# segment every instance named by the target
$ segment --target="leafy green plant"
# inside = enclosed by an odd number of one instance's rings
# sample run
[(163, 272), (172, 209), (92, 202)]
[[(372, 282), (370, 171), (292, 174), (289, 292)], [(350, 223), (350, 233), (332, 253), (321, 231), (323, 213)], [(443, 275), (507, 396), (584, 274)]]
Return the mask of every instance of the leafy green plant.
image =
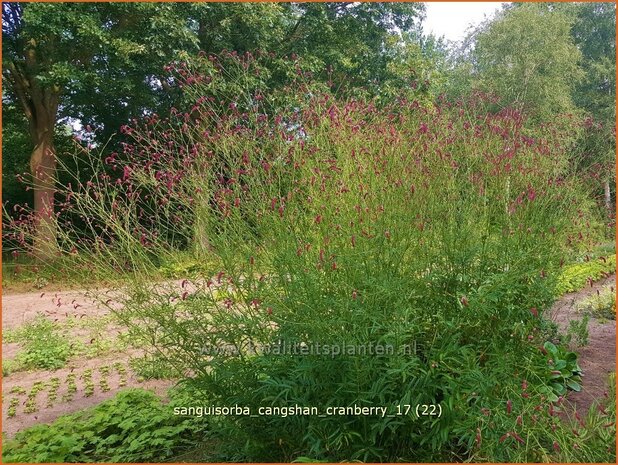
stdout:
[(8, 376), (13, 373), (22, 369), (20, 362), (14, 359), (3, 359), (2, 362), (2, 372), (3, 376)]
[(48, 408), (53, 406), (57, 399), (58, 394), (58, 390), (61, 382), (60, 378), (54, 377), (49, 380), (48, 384), (47, 401), (46, 405)]
[(585, 314), (581, 319), (572, 319), (569, 323), (569, 327), (567, 331), (565, 343), (567, 344), (573, 341), (577, 346), (582, 347), (588, 345), (589, 332), (588, 328), (589, 320), (589, 315)]
[(89, 397), (93, 395), (95, 386), (93, 380), (93, 368), (88, 369), (84, 370), (80, 377), (82, 379), (84, 387), (84, 396)]
[(569, 351), (565, 349), (561, 346), (557, 346), (548, 341), (543, 346), (547, 354), (547, 373), (546, 377), (548, 384), (551, 389), (550, 400), (557, 401), (559, 396), (565, 396), (568, 389), (578, 392), (581, 390), (581, 369), (577, 362), (577, 354)]
[(138, 389), (132, 389), (119, 392), (114, 398), (104, 402), (92, 409), (59, 418), (50, 425), (37, 425), (17, 433), (15, 438), (4, 442), (2, 451), (4, 463), (17, 462), (39, 463), (44, 462), (141, 462), (162, 461), (187, 448), (205, 434), (205, 423), (201, 420), (174, 415), (171, 408), (163, 404), (152, 392)]
[(62, 402), (70, 402), (74, 396), (77, 391), (76, 374), (72, 372), (66, 375), (65, 384), (67, 388), (67, 392), (62, 396)]
[(17, 407), (18, 406), (20, 402), (18, 398), (14, 397), (11, 397), (9, 405), (7, 411), (7, 416), (10, 418), (15, 416)]
[(37, 399), (38, 393), (45, 389), (46, 383), (42, 381), (36, 381), (33, 385), (30, 391), (27, 396), (24, 409), (24, 413), (34, 413), (38, 411), (38, 406)]
[(119, 377), (119, 387), (123, 387), (126, 386), (127, 382), (127, 369), (125, 365), (123, 363), (119, 362), (115, 362), (113, 365), (113, 369), (118, 373)]
[(26, 400), (23, 412), (27, 414), (29, 414), (34, 413), (38, 411), (38, 406), (35, 398), (30, 398), (30, 397)]
[(57, 369), (63, 367), (66, 363), (72, 352), (72, 348), (69, 340), (58, 332), (54, 322), (46, 318), (42, 315), (38, 315), (33, 321), (10, 333), (8, 337), (10, 341), (18, 342), (24, 347), (18, 353), (15, 359), (22, 369), (40, 368), (45, 369)]
[(19, 386), (13, 386), (9, 392), (11, 394), (26, 394), (27, 392), (23, 387)]

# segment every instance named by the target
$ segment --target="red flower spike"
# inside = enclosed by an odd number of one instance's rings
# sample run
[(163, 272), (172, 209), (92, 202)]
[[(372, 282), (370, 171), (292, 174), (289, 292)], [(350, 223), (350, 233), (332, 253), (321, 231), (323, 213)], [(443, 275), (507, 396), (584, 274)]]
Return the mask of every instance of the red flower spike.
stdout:
[(507, 401), (507, 406), (506, 411), (507, 409), (507, 414), (510, 414), (512, 411), (512, 401), (510, 400)]
[(525, 442), (516, 432), (512, 432), (511, 435), (514, 439), (515, 439), (521, 444), (525, 444)]
[(540, 352), (544, 355), (547, 355), (547, 351), (544, 347), (540, 346), (539, 348)]

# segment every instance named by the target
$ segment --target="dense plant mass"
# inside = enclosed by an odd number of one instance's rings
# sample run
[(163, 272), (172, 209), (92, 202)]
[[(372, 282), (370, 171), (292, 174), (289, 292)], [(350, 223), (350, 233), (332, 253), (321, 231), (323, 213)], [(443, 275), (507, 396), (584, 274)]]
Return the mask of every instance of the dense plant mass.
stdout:
[[(6, 277), (33, 285), (39, 299), (69, 285), (89, 288), (85, 296), (53, 296), (54, 309), (3, 331), (3, 342), (16, 344), (13, 358), (3, 361), (3, 375), (15, 377), (27, 370), (57, 373), (48, 380), (10, 387), (6, 416), (15, 424), (43, 408), (36, 396), (46, 390), (48, 409), (83, 395), (83, 401), (146, 381), (158, 386), (179, 382), (164, 402), (153, 393), (129, 388), (99, 406), (23, 430), (4, 443), (3, 460), (10, 462), (100, 461), (427, 462), (615, 462), (615, 388), (602, 395), (601, 374), (588, 386), (587, 362), (575, 350), (602, 344), (595, 331), (615, 315), (615, 288), (581, 290), (616, 271), (614, 236), (615, 69), (615, 6), (607, 4), (507, 4), (472, 30), (458, 47), (421, 32), (424, 4), (371, 3), (277, 4), (25, 4), (3, 3), (3, 117), (3, 171), (16, 181), (3, 182), (3, 239)], [(598, 397), (586, 415), (580, 409), (579, 393)], [(95, 359), (105, 354), (120, 359), (97, 368)], [(89, 358), (80, 375), (72, 369)]]
[(136, 462), (144, 460), (162, 460), (182, 451), (192, 444), (197, 436), (202, 436), (205, 432), (204, 424), (198, 420), (175, 417), (153, 392), (136, 389), (129, 389), (122, 392), (112, 399), (102, 403), (93, 409), (62, 417), (50, 425), (38, 425), (20, 433), (12, 440), (6, 441), (3, 445), (3, 461), (7, 463), (24, 462), (36, 463), (65, 462), (89, 463), (94, 462)]
[(569, 292), (574, 292), (584, 287), (589, 283), (600, 279), (609, 275), (616, 270), (616, 259), (614, 254), (593, 259), (587, 256), (587, 260), (582, 262), (576, 262), (565, 266), (560, 275), (557, 290), (558, 295)]
[[(161, 120), (155, 114), (122, 130), (132, 141), (106, 159), (107, 172), (95, 167), (93, 179), (65, 192), (63, 245), (74, 256), (119, 270), (131, 266), (137, 278), (180, 249), (196, 258), (209, 257), (203, 279), (183, 283), (181, 292), (136, 281), (121, 314), (137, 341), (145, 342), (201, 393), (192, 400), (200, 405), (291, 407), (384, 406), (393, 416), (224, 416), (217, 430), (233, 445), (244, 444), (240, 459), (287, 461), (304, 455), (315, 459), (379, 461), (468, 460), (525, 461), (591, 459), (598, 451), (559, 427), (558, 412), (572, 374), (565, 374), (559, 389), (543, 347), (547, 337), (539, 321), (555, 296), (558, 271), (569, 250), (586, 250), (596, 241), (600, 223), (568, 158), (570, 118), (529, 130), (521, 113), (507, 108), (495, 114), (486, 110), (496, 99), (480, 94), (469, 100), (435, 105), (406, 100), (382, 107), (363, 99), (340, 100), (312, 83), (300, 67), (283, 94), (266, 92), (250, 77), (260, 73), (260, 58), (229, 55), (176, 64), (171, 71), (187, 96), (196, 98), (189, 110)], [(407, 405), (440, 405), (441, 416), (396, 413)], [(312, 354), (281, 353), (271, 348), (313, 347)], [(386, 353), (349, 353), (349, 347), (385, 347)], [(222, 88), (217, 81), (223, 73), (236, 76), (236, 86)], [(88, 235), (81, 235), (68, 222), (80, 216)], [(332, 348), (326, 353), (315, 353), (318, 346)]]

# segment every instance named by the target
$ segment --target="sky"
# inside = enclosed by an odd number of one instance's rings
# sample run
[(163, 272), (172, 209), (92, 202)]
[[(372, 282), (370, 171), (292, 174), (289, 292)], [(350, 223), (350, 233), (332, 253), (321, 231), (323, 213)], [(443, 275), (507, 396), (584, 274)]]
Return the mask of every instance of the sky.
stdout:
[(424, 33), (432, 33), (437, 36), (443, 36), (447, 39), (453, 41), (457, 41), (464, 38), (468, 26), (472, 24), (476, 25), (484, 19), (485, 15), (489, 16), (495, 11), (499, 9), (502, 4), (501, 2), (426, 2), (426, 13), (427, 17), (423, 24)]

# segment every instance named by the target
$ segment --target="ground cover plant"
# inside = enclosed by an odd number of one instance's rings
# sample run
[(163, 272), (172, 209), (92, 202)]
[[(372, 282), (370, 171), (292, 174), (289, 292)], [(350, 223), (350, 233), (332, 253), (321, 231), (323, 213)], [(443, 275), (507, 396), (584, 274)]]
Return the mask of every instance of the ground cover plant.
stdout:
[(584, 260), (566, 265), (560, 274), (558, 286), (556, 291), (559, 295), (570, 292), (574, 292), (597, 280), (608, 276), (616, 270), (616, 256), (614, 254), (592, 259), (588, 256)]
[[(131, 268), (135, 277), (120, 316), (130, 329), (130, 338), (146, 345), (195, 389), (193, 401), (200, 404), (283, 407), (385, 406), (394, 416), (239, 416), (222, 418), (217, 429), (237, 459), (287, 461), (296, 459), (384, 461), (465, 460), (526, 461), (549, 460), (579, 443), (576, 435), (559, 430), (556, 416), (567, 390), (579, 388), (575, 353), (549, 361), (545, 353), (560, 350), (546, 341), (540, 320), (557, 293), (561, 264), (571, 251), (597, 242), (596, 210), (567, 157), (573, 122), (567, 119), (531, 130), (521, 113), (507, 108), (497, 113), (488, 111), (495, 97), (480, 94), (459, 103), (424, 104), (403, 98), (382, 108), (362, 98), (337, 99), (299, 71), (282, 94), (264, 95), (252, 77), (262, 70), (259, 57), (228, 55), (175, 64), (171, 70), (188, 98), (194, 98), (190, 111), (165, 120), (152, 116), (122, 129), (132, 142), (106, 160), (108, 170), (92, 169), (97, 176), (67, 193), (66, 214), (84, 217), (96, 239), (83, 238), (67, 227), (61, 241), (73, 255), (110, 269)], [(183, 282), (181, 291), (139, 280), (179, 250), (208, 258), (202, 281)], [(393, 354), (280, 354), (267, 348), (293, 346), (394, 347)], [(218, 87), (221, 71), (236, 77), (244, 93), (230, 94)], [(440, 409), (440, 416), (400, 409), (417, 404)], [(273, 107), (269, 101), (280, 98), (283, 103)], [(230, 354), (211, 351), (231, 347)]]
[(138, 389), (129, 389), (121, 392), (112, 399), (104, 402), (92, 409), (59, 418), (51, 425), (37, 425), (18, 434), (14, 439), (4, 442), (3, 447), (3, 461), (7, 463), (16, 462), (130, 462), (148, 460), (163, 460), (181, 452), (192, 444), (198, 433), (204, 434), (204, 425), (198, 419), (175, 417), (154, 393)]

